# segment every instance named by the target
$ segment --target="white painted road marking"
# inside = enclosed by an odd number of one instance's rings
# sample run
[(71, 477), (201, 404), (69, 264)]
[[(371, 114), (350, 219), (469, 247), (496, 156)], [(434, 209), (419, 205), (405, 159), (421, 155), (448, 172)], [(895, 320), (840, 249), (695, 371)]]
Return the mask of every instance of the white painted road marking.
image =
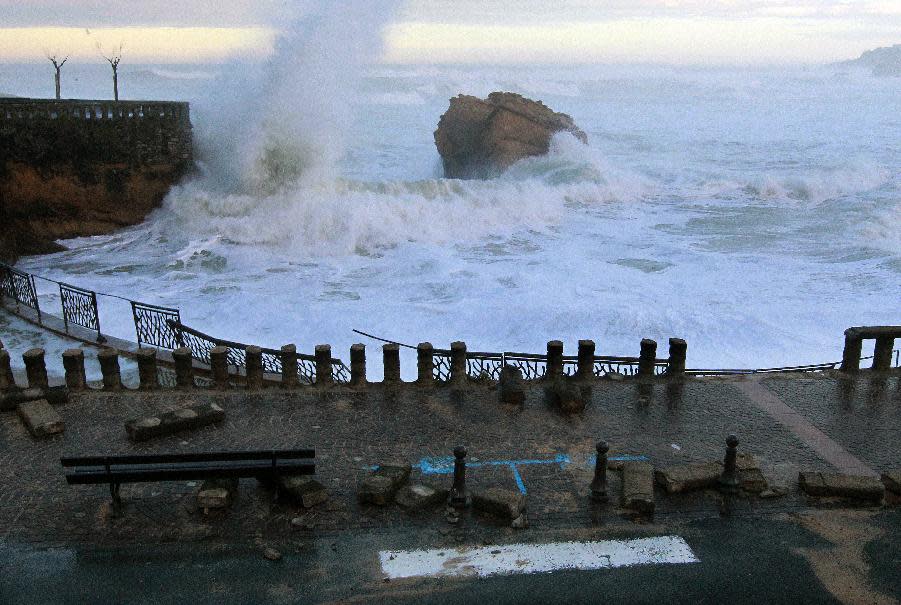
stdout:
[(562, 570), (592, 570), (651, 564), (682, 564), (700, 562), (683, 538), (675, 535), (622, 541), (566, 542), (539, 544), (524, 544), (404, 551), (383, 551), (379, 553), (382, 569), (385, 577), (392, 579), (416, 577), (460, 576), (481, 576), (540, 573)]

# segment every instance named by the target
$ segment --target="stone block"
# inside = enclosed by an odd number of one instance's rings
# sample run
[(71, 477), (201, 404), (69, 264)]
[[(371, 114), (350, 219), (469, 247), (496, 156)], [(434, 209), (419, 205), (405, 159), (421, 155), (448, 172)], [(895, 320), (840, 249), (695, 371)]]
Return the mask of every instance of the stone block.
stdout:
[(410, 464), (393, 465), (382, 465), (363, 479), (358, 490), (358, 498), (361, 503), (384, 506), (390, 503), (399, 489), (408, 479), (412, 469)]
[(621, 505), (625, 508), (631, 509), (643, 515), (653, 515), (655, 507), (653, 490), (654, 474), (652, 465), (646, 462), (628, 461), (622, 464), (622, 484)]
[(204, 481), (197, 494), (197, 507), (207, 512), (211, 509), (223, 509), (229, 507), (233, 501), (236, 495), (238, 487), (238, 479), (216, 479)]
[(325, 488), (322, 483), (310, 476), (306, 475), (287, 475), (279, 477), (278, 481), (280, 490), (299, 503), (305, 508), (310, 508), (327, 501), (329, 496)]
[(478, 510), (508, 521), (512, 521), (520, 517), (526, 509), (527, 500), (525, 495), (518, 491), (499, 488), (490, 488), (485, 490), (473, 491), (472, 496), (472, 505), (474, 509)]
[(33, 400), (20, 403), (17, 408), (18, 415), (32, 436), (36, 438), (42, 438), (61, 433), (66, 429), (63, 421), (58, 412), (44, 399)]
[(581, 389), (576, 385), (571, 383), (564, 379), (557, 379), (553, 383), (547, 390), (547, 395), (550, 403), (564, 413), (569, 414), (580, 413), (585, 409), (586, 403), (582, 395)]
[(901, 470), (894, 470), (881, 474), (881, 480), (886, 490), (895, 494), (901, 495)]
[(739, 487), (744, 491), (752, 493), (759, 494), (767, 490), (768, 483), (760, 468), (750, 468), (748, 469), (738, 469)]
[(138, 442), (187, 430), (192, 430), (223, 421), (225, 417), (224, 409), (215, 404), (204, 404), (186, 408), (178, 409), (161, 415), (130, 420), (125, 423), (126, 432), (131, 440)]
[(502, 403), (514, 405), (523, 405), (525, 400), (525, 387), (521, 370), (515, 366), (505, 365), (501, 371), (499, 381), (499, 398)]
[(31, 388), (10, 390), (0, 395), (0, 411), (10, 411), (15, 409), (21, 402), (33, 401), (43, 399), (52, 405), (63, 405), (69, 402), (69, 391), (67, 387), (62, 386), (60, 387), (51, 387), (47, 389)]
[(669, 467), (655, 472), (655, 479), (658, 485), (664, 488), (666, 492), (672, 494), (716, 487), (723, 469), (722, 464), (712, 462), (710, 463), (688, 464)]
[(884, 498), (885, 487), (879, 478), (864, 476), (815, 472), (801, 472), (799, 476), (799, 483), (802, 490), (808, 495), (818, 497), (834, 497), (873, 502), (879, 502)]
[(420, 484), (415, 484), (402, 487), (396, 494), (396, 502), (402, 507), (409, 510), (420, 510), (432, 507), (438, 504), (446, 502), (449, 493), (447, 489), (436, 489), (432, 487)]

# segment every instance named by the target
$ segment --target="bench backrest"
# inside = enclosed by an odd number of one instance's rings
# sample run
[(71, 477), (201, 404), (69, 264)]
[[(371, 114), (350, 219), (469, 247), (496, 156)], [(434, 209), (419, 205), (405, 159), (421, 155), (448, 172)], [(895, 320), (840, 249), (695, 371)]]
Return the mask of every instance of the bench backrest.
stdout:
[(119, 466), (128, 465), (181, 463), (245, 461), (264, 460), (270, 461), (296, 459), (310, 459), (315, 458), (315, 449), (299, 449), (297, 450), (267, 450), (257, 451), (166, 454), (94, 456), (84, 457), (65, 457), (61, 459), (62, 466), (67, 467), (113, 465)]

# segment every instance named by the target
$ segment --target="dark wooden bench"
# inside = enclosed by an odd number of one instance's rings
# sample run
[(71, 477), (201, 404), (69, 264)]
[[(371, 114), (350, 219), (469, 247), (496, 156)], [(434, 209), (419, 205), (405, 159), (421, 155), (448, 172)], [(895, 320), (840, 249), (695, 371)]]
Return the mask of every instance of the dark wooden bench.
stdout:
[(66, 469), (66, 481), (71, 485), (108, 483), (114, 506), (117, 511), (122, 507), (119, 492), (122, 483), (134, 483), (177, 480), (251, 478), (273, 482), (281, 475), (311, 475), (315, 473), (315, 451), (311, 449), (294, 450), (198, 453), (73, 457), (61, 458), (61, 464)]

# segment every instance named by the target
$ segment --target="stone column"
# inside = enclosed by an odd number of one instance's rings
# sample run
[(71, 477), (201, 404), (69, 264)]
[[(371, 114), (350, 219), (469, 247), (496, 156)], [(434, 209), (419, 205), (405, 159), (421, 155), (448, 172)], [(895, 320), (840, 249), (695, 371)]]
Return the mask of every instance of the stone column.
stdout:
[(7, 390), (16, 387), (11, 367), (11, 359), (8, 351), (4, 349), (0, 348), (0, 390)]
[(875, 341), (874, 356), (872, 365), (872, 369), (876, 371), (883, 371), (891, 369), (891, 364), (894, 341), (893, 336), (878, 336)]
[(361, 387), (367, 385), (366, 370), (366, 352), (365, 345), (357, 343), (351, 346), (350, 352), (351, 380), (350, 385), (356, 387)]
[(65, 371), (65, 377), (66, 385), (69, 389), (75, 391), (86, 389), (86, 379), (84, 351), (81, 349), (68, 349), (63, 354), (63, 363)]
[(640, 353), (639, 360), (638, 375), (642, 377), (653, 377), (656, 358), (657, 345), (656, 341), (649, 339), (643, 339), (640, 344)]
[(157, 350), (149, 348), (140, 348), (136, 354), (139, 377), (139, 388), (142, 390), (154, 390), (159, 388), (159, 379), (157, 359)]
[(254, 390), (263, 388), (263, 370), (262, 351), (260, 347), (250, 345), (246, 347), (245, 353), (246, 359), (246, 385), (248, 389)]
[(284, 388), (292, 388), (298, 386), (298, 358), (296, 345), (290, 344), (281, 347), (280, 352), (280, 357), (282, 368), (281, 379), (282, 381), (281, 386)]
[(844, 331), (845, 339), (841, 368), (842, 372), (855, 372), (859, 370), (862, 351), (862, 339), (854, 328), (850, 328)]
[(101, 371), (103, 382), (103, 386), (105, 390), (119, 390), (122, 386), (118, 352), (113, 349), (107, 348), (100, 351), (97, 356)]
[(384, 382), (392, 384), (400, 382), (400, 364), (399, 345), (392, 343), (383, 345)]
[(229, 348), (221, 346), (216, 346), (210, 352), (210, 361), (212, 378), (216, 389), (229, 389)]
[(677, 338), (669, 338), (669, 354), (667, 370), (667, 375), (684, 375), (686, 367), (687, 345), (685, 340)]
[(564, 347), (562, 341), (556, 340), (547, 342), (547, 359), (545, 379), (551, 380), (563, 376), (564, 372), (563, 367), (563, 355)]
[(580, 340), (578, 344), (578, 362), (577, 377), (581, 380), (588, 380), (594, 377), (594, 361), (596, 346), (594, 340)]
[(25, 366), (28, 383), (29, 388), (37, 388), (46, 389), (49, 387), (45, 359), (45, 350), (38, 348), (30, 350), (23, 354), (23, 359)]
[(332, 358), (330, 345), (316, 345), (315, 350), (316, 382), (316, 386), (328, 386), (333, 384), (332, 367)]
[(451, 343), (450, 381), (451, 383), (459, 385), (467, 382), (467, 347), (465, 342), (459, 341)]
[(434, 380), (433, 369), (434, 371), (434, 349), (432, 343), (424, 342), (417, 345), (417, 383), (422, 386), (429, 386), (433, 384)]
[(174, 350), (172, 354), (175, 363), (176, 381), (177, 388), (194, 388), (194, 372), (192, 352), (187, 348), (183, 347)]

